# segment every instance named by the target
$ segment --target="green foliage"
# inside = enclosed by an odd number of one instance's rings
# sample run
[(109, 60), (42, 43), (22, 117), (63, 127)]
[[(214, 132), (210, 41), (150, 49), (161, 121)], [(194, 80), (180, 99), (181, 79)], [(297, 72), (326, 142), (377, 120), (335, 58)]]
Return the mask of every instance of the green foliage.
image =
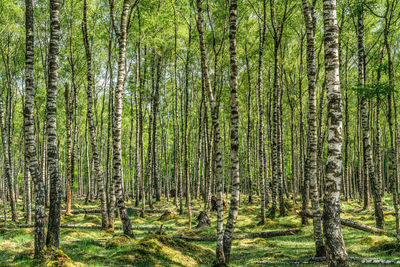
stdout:
[(357, 95), (362, 96), (369, 99), (374, 98), (382, 98), (395, 91), (394, 87), (390, 85), (387, 83), (378, 83), (376, 84), (363, 86), (365, 87), (359, 86), (353, 87), (353, 90), (356, 91)]

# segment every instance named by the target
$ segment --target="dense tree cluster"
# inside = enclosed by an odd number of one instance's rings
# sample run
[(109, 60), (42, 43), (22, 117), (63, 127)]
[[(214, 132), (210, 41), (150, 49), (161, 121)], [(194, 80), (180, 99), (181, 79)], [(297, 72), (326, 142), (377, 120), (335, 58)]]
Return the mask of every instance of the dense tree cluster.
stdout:
[[(12, 220), (18, 222), (17, 200), (22, 199), (26, 223), (35, 222), (35, 257), (43, 257), (44, 248), (59, 248), (60, 213), (72, 213), (72, 203), (75, 197), (84, 197), (86, 202), (99, 201), (103, 229), (113, 229), (116, 215), (121, 219), (124, 235), (134, 236), (125, 201), (131, 199), (141, 211), (140, 216), (146, 216), (146, 211), (163, 198), (174, 203), (181, 214), (188, 214), (188, 228), (192, 227), (192, 199), (203, 200), (204, 220), (210, 224), (206, 214), (215, 208), (217, 213), (216, 264), (223, 266), (229, 262), (240, 202), (251, 203), (260, 196), (260, 223), (287, 215), (287, 202), (302, 203), (302, 224), (307, 225), (310, 208), (313, 224), (316, 256), (327, 256), (330, 266), (348, 266), (348, 259), (340, 226), (340, 200), (358, 199), (365, 209), (373, 203), (377, 228), (384, 229), (383, 195), (392, 194), (395, 213), (397, 238), (400, 243), (399, 200), (399, 132), (397, 104), (396, 68), (398, 64), (400, 4), (398, 0), (301, 0), (247, 0), (243, 1), (229, 0), (83, 0), (24, 0), (0, 0), (0, 126), (2, 142), (0, 148), (0, 193), (6, 219), (6, 207), (10, 207)], [(224, 212), (230, 214), (224, 222)]]

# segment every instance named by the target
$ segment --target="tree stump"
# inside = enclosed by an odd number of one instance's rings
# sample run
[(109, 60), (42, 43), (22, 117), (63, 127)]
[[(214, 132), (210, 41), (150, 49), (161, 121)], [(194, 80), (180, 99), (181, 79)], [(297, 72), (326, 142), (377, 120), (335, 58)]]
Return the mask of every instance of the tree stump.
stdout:
[(196, 228), (206, 227), (210, 227), (211, 225), (210, 219), (209, 218), (206, 212), (205, 211), (201, 211), (197, 217), (198, 222), (198, 226), (197, 224)]
[(161, 215), (161, 217), (157, 220), (159, 221), (163, 221), (172, 219), (174, 216), (174, 215), (171, 211), (167, 210)]
[[(217, 198), (214, 194), (211, 198), (211, 211), (218, 211), (217, 206)], [(224, 199), (223, 200), (223, 211), (226, 212), (226, 203)]]
[(174, 198), (176, 193), (175, 189), (171, 189), (169, 192), (169, 194), (170, 198)]

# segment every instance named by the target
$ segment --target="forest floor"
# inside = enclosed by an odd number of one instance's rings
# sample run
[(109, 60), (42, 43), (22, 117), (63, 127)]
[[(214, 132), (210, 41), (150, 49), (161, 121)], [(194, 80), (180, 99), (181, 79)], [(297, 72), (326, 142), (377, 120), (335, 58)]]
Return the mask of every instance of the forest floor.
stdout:
[[(170, 237), (172, 235), (191, 235), (195, 236), (216, 235), (216, 212), (210, 212), (211, 227), (191, 230), (184, 229), (178, 230), (167, 230), (167, 235), (158, 235), (145, 230), (134, 230), (135, 240), (130, 240), (124, 237), (121, 229), (116, 229), (114, 233), (96, 229), (61, 229), (60, 249), (71, 258), (69, 265), (88, 266), (119, 266), (124, 265), (147, 266), (208, 266), (212, 264), (214, 257), (215, 241), (198, 242), (178, 240)], [(234, 240), (231, 256), (231, 266), (291, 266), (295, 264), (290, 261), (307, 261), (313, 256), (314, 248), (312, 225), (312, 219), (309, 226), (301, 227), (301, 219), (295, 212), (300, 209), (300, 204), (289, 203), (291, 207), (288, 212), (288, 216), (278, 217), (274, 220), (267, 219), (266, 225), (259, 225), (259, 199), (252, 204), (247, 204), (247, 198), (242, 197), (235, 233), (240, 234), (291, 229), (301, 229), (300, 233), (288, 236)], [(394, 237), (381, 236), (346, 227), (342, 227), (344, 238), (349, 256), (364, 259), (375, 259), (396, 260), (400, 259), (400, 250), (396, 249)], [(4, 220), (0, 219), (0, 266), (31, 266), (46, 265), (33, 260), (33, 228), (3, 229)], [(160, 221), (161, 213), (147, 213), (144, 219), (138, 216), (139, 212), (130, 216), (133, 226), (174, 226), (185, 227), (188, 223), (187, 214), (179, 215), (172, 203), (163, 202), (155, 203), (155, 208), (167, 208), (174, 212), (171, 217)], [(375, 223), (373, 209), (362, 210), (362, 206), (356, 201), (342, 202), (342, 210), (341, 217), (347, 219), (374, 226)], [(86, 214), (66, 215), (62, 214), (62, 224), (77, 224), (82, 225), (101, 224), (101, 214)], [(384, 200), (386, 230), (394, 231), (395, 219), (391, 200), (388, 195)], [(100, 208), (98, 204), (93, 202), (86, 205), (80, 200), (74, 200), (72, 210)], [(193, 201), (193, 228), (197, 223), (196, 217), (202, 207), (200, 202)], [(352, 266), (363, 266), (361, 262), (352, 262)], [(126, 207), (133, 207), (133, 202), (128, 202)], [(120, 225), (120, 221), (116, 218), (116, 225)], [(320, 263), (312, 266), (324, 266)], [(23, 222), (22, 213), (20, 209), (21, 218)], [(51, 262), (57, 266), (58, 262)], [(7, 223), (11, 225), (10, 218)]]

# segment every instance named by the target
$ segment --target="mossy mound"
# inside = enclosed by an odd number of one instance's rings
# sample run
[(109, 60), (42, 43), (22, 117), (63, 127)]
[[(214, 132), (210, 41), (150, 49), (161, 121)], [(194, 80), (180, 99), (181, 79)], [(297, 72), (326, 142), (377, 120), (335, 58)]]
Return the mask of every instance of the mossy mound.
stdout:
[[(265, 223), (263, 226), (265, 227), (263, 228), (269, 228), (274, 229), (279, 228), (279, 224), (276, 220), (272, 220), (268, 218), (266, 218)], [(260, 217), (261, 219), (261, 216)]]
[(72, 215), (74, 214), (69, 215), (65, 214), (62, 214), (61, 217), (61, 224), (80, 224), (78, 223), (82, 222), (82, 217), (84, 217), (80, 214), (78, 214)]
[(216, 233), (213, 232), (214, 229), (210, 229), (209, 231), (205, 231), (209, 229), (207, 228), (200, 228), (199, 230), (195, 229), (191, 229), (185, 228), (184, 229), (180, 229), (174, 232), (174, 235), (194, 236), (198, 236), (200, 237), (205, 236), (209, 236)]
[(58, 249), (59, 250), (52, 251), (47, 253), (47, 262), (46, 266), (49, 267), (68, 267), (77, 266), (77, 264), (73, 261), (72, 261), (70, 257), (63, 252), (62, 250)]
[(101, 218), (98, 217), (98, 216), (90, 214), (85, 214), (84, 219), (85, 222), (91, 223), (99, 225), (103, 224), (102, 223)]
[(386, 236), (376, 236), (370, 235), (372, 236), (363, 237), (365, 238), (360, 239), (360, 244), (366, 245), (369, 246), (377, 246), (380, 244), (391, 241), (392, 239)]
[(133, 241), (130, 237), (123, 235), (116, 235), (114, 236), (106, 242), (106, 248), (108, 249), (117, 247), (121, 247), (125, 246), (129, 244)]
[(166, 235), (153, 235), (153, 237), (158, 239), (161, 243), (177, 251), (179, 251), (185, 255), (190, 257), (194, 259), (198, 263), (203, 264), (207, 264), (213, 261), (215, 257), (214, 253), (211, 249), (207, 249), (203, 247), (188, 242), (181, 239), (175, 239), (170, 236)]
[(128, 208), (126, 209), (127, 211), (128, 216), (136, 217), (138, 216), (138, 212), (134, 209), (132, 208)]
[(375, 242), (374, 244), (369, 250), (369, 251), (374, 252), (382, 252), (382, 253), (387, 255), (391, 255), (400, 251), (400, 245), (395, 241), (381, 240), (383, 241)]
[(118, 261), (119, 264), (128, 264), (136, 266), (151, 266), (159, 264), (166, 266), (176, 265), (189, 266), (207, 265), (211, 264), (215, 256), (213, 251), (187, 242), (183, 240), (175, 239), (167, 235), (151, 234), (126, 246), (121, 250), (113, 254), (113, 258)]
[(188, 224), (188, 220), (186, 219), (176, 219), (175, 222), (176, 225), (179, 226), (184, 226)]
[(14, 258), (14, 262), (23, 260), (30, 259), (33, 257), (33, 249), (25, 249), (27, 250), (23, 250), (15, 255)]
[(33, 234), (33, 228), (16, 228), (12, 229), (0, 228), (0, 234), (3, 238), (10, 239), (17, 237), (26, 236)]
[(168, 210), (166, 210), (160, 217), (158, 220), (159, 221), (167, 221), (172, 219), (176, 217), (176, 216), (177, 215), (172, 212)]

